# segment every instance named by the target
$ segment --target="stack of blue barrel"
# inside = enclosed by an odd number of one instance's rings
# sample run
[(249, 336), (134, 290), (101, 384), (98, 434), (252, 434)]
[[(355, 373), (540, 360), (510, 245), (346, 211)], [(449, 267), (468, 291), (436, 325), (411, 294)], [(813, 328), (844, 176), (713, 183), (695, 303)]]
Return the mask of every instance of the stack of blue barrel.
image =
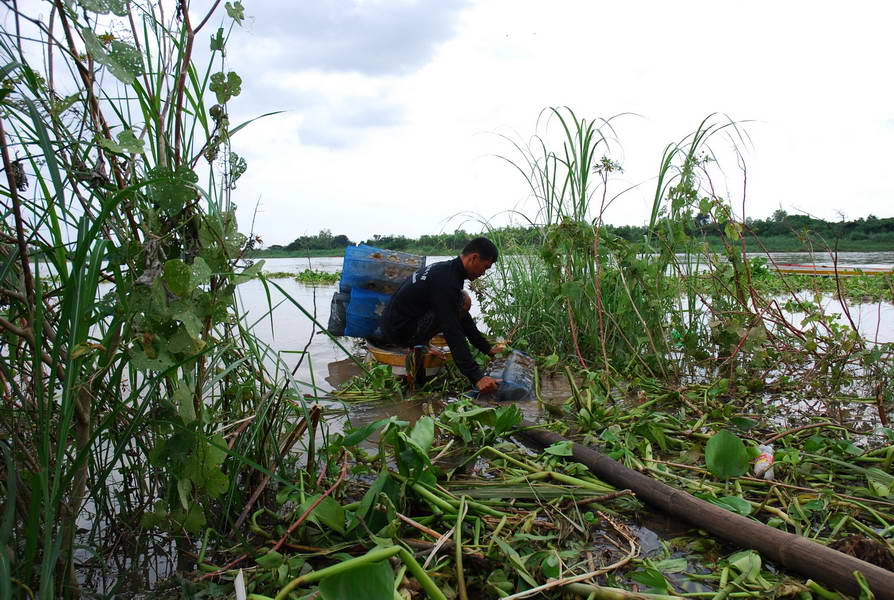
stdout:
[(425, 257), (391, 250), (385, 250), (362, 244), (346, 248), (339, 288), (333, 296), (328, 329), (331, 334), (362, 338), (380, 335), (379, 326), (384, 309), (390, 297), (408, 276), (425, 266)]

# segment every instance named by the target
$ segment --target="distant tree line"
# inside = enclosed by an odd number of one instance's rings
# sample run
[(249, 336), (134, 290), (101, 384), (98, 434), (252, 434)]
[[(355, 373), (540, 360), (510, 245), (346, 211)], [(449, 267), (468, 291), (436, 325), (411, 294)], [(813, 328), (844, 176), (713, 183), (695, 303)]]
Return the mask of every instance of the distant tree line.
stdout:
[[(894, 251), (894, 218), (878, 218), (873, 215), (855, 220), (831, 222), (804, 215), (789, 214), (779, 208), (767, 219), (747, 218), (742, 225), (747, 239), (759, 238), (771, 242), (767, 247), (772, 250), (791, 250), (800, 248), (805, 244), (832, 244), (844, 242), (847, 247), (857, 250), (863, 244), (871, 243), (877, 249), (888, 246)], [(454, 254), (459, 252), (470, 239), (480, 234), (471, 233), (458, 229), (451, 233), (429, 234), (416, 238), (399, 235), (375, 235), (362, 243), (385, 249), (430, 254)], [(288, 252), (341, 250), (356, 243), (343, 234), (335, 235), (327, 228), (314, 235), (303, 235), (286, 245), (271, 245), (266, 250)], [(505, 247), (537, 247), (541, 241), (541, 230), (531, 227), (503, 227), (494, 234)], [(685, 227), (691, 237), (701, 237), (714, 247), (720, 245), (724, 236), (724, 226), (711, 221), (707, 215), (698, 215)], [(641, 240), (647, 233), (647, 226), (625, 225), (621, 226), (605, 225), (603, 230), (633, 242)]]

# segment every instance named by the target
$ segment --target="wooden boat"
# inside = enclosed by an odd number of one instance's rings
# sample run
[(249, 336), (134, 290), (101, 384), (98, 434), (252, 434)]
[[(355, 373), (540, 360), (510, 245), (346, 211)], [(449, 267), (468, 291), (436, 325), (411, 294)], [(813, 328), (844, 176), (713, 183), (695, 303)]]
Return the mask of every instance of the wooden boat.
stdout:
[[(409, 348), (391, 347), (387, 348), (375, 345), (367, 340), (367, 348), (372, 356), (377, 362), (389, 365), (395, 375), (406, 375), (406, 368), (407, 356), (410, 350)], [(432, 344), (442, 351), (442, 356), (428, 351), (423, 357), (426, 376), (432, 376), (438, 373), (443, 366), (450, 358), (450, 352), (448, 348), (441, 348), (438, 342), (444, 339), (437, 336), (432, 339)]]
[(894, 269), (883, 267), (862, 267), (850, 265), (831, 265), (809, 264), (785, 263), (776, 263), (775, 265), (771, 265), (777, 272), (785, 274), (797, 274), (817, 276), (833, 276), (845, 277), (861, 275), (884, 275), (894, 273)]

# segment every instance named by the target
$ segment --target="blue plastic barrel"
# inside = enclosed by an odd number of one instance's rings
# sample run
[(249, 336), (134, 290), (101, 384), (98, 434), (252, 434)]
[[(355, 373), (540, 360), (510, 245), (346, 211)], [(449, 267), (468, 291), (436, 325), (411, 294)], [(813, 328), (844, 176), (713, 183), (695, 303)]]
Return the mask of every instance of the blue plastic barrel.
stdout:
[(366, 338), (374, 335), (379, 336), (383, 335), (379, 330), (381, 317), (391, 295), (361, 288), (353, 288), (350, 297), (346, 313), (346, 325), (343, 334), (350, 337)]
[(346, 248), (340, 284), (341, 288), (361, 288), (389, 294), (394, 293), (404, 280), (414, 272), (425, 266), (425, 257), (391, 250), (386, 250), (362, 244), (357, 246), (350, 246)]

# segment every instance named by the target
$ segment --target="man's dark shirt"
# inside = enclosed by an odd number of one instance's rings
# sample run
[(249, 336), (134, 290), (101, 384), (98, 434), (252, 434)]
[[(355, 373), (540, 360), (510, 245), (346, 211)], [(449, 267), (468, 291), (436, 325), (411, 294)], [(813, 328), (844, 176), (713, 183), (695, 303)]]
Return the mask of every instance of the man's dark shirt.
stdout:
[(455, 363), (461, 372), (474, 384), (482, 377), (483, 373), (473, 358), (465, 338), (484, 354), (489, 354), (491, 346), (479, 331), (470, 315), (466, 312), (460, 317), (459, 310), (466, 273), (460, 257), (452, 260), (432, 264), (418, 271), (406, 279), (390, 300), (384, 312), (383, 318), (384, 332), (391, 342), (406, 346), (415, 332), (418, 321), (429, 311), (434, 312), (434, 319), (445, 337)]

